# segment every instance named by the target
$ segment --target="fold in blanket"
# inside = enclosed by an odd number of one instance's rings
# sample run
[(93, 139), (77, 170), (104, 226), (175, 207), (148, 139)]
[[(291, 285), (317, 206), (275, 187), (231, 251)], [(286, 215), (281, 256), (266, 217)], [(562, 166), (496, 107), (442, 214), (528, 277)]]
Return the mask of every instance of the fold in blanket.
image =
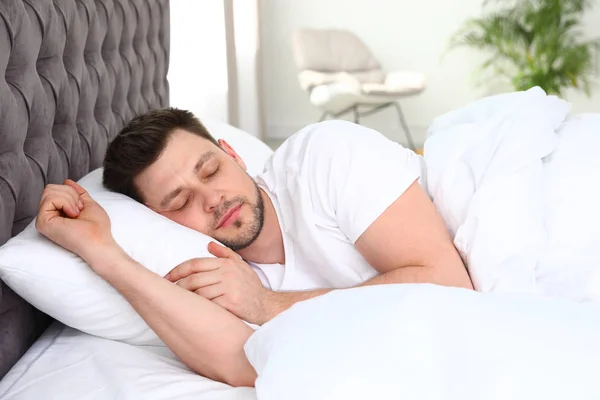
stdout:
[(569, 118), (570, 104), (553, 96), (548, 96), (538, 87), (528, 91), (506, 94), (486, 98), (438, 118), (431, 127), (424, 153), (427, 170), (428, 190), (454, 238), (454, 243), (466, 262), (476, 289), (480, 291), (503, 291), (535, 293), (572, 298), (578, 301), (600, 300), (600, 190), (596, 188), (600, 179), (600, 161), (595, 157), (600, 151), (600, 115), (588, 115)]

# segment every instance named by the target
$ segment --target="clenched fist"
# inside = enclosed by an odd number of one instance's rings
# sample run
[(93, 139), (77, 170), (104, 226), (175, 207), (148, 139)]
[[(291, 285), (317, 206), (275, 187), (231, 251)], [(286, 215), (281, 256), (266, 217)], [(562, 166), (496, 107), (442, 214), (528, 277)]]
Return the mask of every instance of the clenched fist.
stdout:
[(66, 180), (63, 185), (48, 185), (42, 193), (36, 223), (38, 231), (60, 246), (78, 255), (90, 264), (90, 259), (102, 249), (117, 246), (112, 236), (110, 220), (106, 212), (81, 186), (70, 180)]

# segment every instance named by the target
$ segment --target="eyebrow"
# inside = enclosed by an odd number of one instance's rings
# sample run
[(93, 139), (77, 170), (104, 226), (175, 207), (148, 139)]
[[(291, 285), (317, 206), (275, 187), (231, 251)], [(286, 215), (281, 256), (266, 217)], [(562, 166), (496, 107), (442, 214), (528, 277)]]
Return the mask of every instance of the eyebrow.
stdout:
[[(209, 160), (216, 155), (214, 151), (207, 151), (201, 155), (194, 167), (193, 171), (196, 175), (204, 164)], [(162, 200), (160, 204), (160, 208), (164, 209), (181, 193), (183, 189), (182, 187), (178, 187), (172, 191)]]

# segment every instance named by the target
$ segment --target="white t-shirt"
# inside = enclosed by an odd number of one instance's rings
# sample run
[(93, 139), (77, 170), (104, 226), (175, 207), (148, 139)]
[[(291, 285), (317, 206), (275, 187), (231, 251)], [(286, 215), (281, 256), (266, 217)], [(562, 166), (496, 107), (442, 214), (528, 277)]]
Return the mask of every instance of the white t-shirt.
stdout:
[(357, 285), (377, 275), (376, 270), (370, 266), (353, 245), (364, 232), (415, 180), (420, 179), (423, 166), (422, 157), (392, 141), (376, 131), (345, 121), (328, 121), (309, 126), (296, 133), (282, 144), (268, 161), (262, 174), (256, 177), (257, 184), (263, 188), (273, 202), (282, 230), (285, 253), (285, 266), (277, 264), (252, 264), (271, 290), (306, 290), (320, 288), (343, 288)]

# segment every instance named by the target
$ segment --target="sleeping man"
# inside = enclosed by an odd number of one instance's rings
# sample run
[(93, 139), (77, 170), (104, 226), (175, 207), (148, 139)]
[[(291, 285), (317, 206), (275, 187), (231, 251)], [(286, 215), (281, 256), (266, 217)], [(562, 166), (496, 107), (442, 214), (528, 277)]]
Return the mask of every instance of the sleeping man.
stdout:
[(154, 110), (129, 122), (110, 145), (104, 162), (104, 186), (129, 196), (161, 215), (211, 237), (223, 244), (211, 243), (208, 249), (215, 257), (189, 260), (173, 269), (166, 277), (159, 277), (128, 256), (113, 239), (108, 214), (77, 184), (69, 180), (63, 185), (48, 185), (42, 195), (36, 226), (43, 235), (83, 258), (91, 268), (124, 296), (146, 322), (183, 362), (199, 374), (237, 386), (253, 386), (257, 375), (245, 356), (243, 346), (254, 330), (249, 324), (262, 325), (298, 302), (336, 290), (366, 285), (424, 282), (472, 289), (471, 281), (442, 220), (421, 184), (421, 158), (374, 131), (348, 122), (332, 121), (311, 125), (292, 136), (269, 159), (262, 174), (253, 179), (246, 172), (244, 162), (224, 140), (215, 141), (191, 112), (174, 109)]

